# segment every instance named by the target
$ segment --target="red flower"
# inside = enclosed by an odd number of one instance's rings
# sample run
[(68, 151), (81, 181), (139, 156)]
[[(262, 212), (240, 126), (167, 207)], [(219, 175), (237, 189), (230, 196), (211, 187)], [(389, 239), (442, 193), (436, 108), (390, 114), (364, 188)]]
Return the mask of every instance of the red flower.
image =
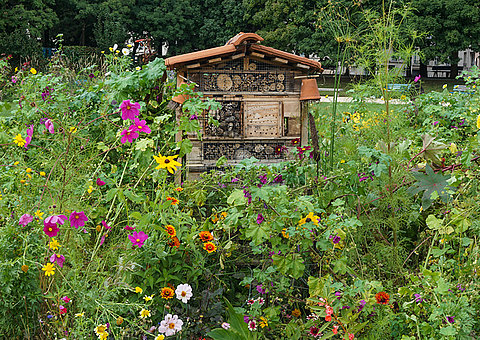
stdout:
[(300, 144), (300, 138), (297, 138), (291, 141), (292, 145), (295, 145)]
[(389, 303), (390, 298), (388, 293), (384, 292), (380, 292), (375, 295), (376, 302), (380, 304), (385, 304), (385, 305)]

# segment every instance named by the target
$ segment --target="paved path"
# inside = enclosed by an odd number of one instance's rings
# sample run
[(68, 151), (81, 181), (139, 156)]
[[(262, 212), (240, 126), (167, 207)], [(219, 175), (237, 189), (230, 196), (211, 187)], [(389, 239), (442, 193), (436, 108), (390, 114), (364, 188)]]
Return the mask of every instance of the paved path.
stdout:
[[(353, 97), (342, 97), (338, 96), (338, 102), (344, 103), (348, 103), (353, 102)], [(367, 98), (364, 100), (368, 103), (386, 104), (384, 103), (386, 102), (382, 99), (373, 99)], [(333, 102), (334, 97), (332, 96), (327, 96), (329, 97), (322, 96), (322, 97), (319, 102)], [(392, 99), (388, 102), (390, 102), (390, 104), (404, 104), (407, 102), (399, 99)]]

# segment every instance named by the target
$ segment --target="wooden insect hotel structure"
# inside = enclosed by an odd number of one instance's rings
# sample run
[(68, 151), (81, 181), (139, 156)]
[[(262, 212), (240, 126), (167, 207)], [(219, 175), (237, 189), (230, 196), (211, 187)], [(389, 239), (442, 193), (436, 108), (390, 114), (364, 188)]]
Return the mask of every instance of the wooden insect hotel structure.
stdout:
[[(300, 139), (302, 143), (307, 143), (308, 133), (307, 127), (308, 121), (306, 110), (302, 110), (304, 100), (320, 99), (316, 81), (310, 77), (323, 71), (319, 62), (262, 45), (263, 38), (253, 33), (239, 33), (223, 46), (172, 57), (165, 60), (167, 68), (177, 72), (177, 84), (195, 82), (195, 90), (203, 92), (204, 96), (212, 98), (221, 103), (221, 109), (213, 113), (220, 126), (209, 125), (205, 117), (200, 117), (203, 137), (200, 141), (194, 136), (187, 136), (192, 140), (193, 150), (186, 158), (186, 165), (193, 174), (213, 168), (220, 157), (225, 156), (232, 165), (246, 158), (254, 157), (267, 164), (286, 160), (285, 148), (291, 148), (293, 141)], [(186, 99), (182, 97), (172, 99), (180, 104)]]

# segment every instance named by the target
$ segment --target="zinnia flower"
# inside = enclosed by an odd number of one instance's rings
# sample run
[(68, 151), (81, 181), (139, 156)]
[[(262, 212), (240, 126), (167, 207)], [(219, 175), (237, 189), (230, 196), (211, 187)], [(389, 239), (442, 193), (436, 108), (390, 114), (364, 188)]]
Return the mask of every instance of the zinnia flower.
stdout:
[(69, 220), (71, 224), (71, 226), (74, 226), (77, 230), (78, 228), (79, 227), (83, 227), (88, 219), (83, 211), (81, 212), (77, 212), (75, 211), (70, 214)]
[[(317, 337), (318, 336), (320, 331), (318, 327), (314, 326), (312, 326), (311, 328), (310, 326), (309, 334), (315, 337)], [(334, 334), (336, 334), (335, 332)]]
[(161, 289), (161, 297), (164, 299), (169, 299), (173, 298), (174, 294), (174, 290), (172, 288), (168, 287), (165, 287)]
[(250, 320), (248, 323), (248, 329), (251, 331), (255, 331), (257, 329), (257, 325), (255, 320)]
[(183, 321), (176, 315), (167, 314), (164, 319), (165, 320), (161, 321), (159, 328), (158, 326), (158, 331), (165, 334), (165, 336), (170, 336), (175, 334), (180, 331), (181, 331), (183, 325)]
[(166, 227), (165, 225), (166, 232), (170, 235), (168, 236), (172, 237), (176, 236), (176, 232), (175, 227), (171, 225), (167, 225)]
[(122, 112), (122, 119), (124, 120), (131, 119), (129, 120), (134, 120), (137, 115), (138, 117), (139, 113), (140, 105), (138, 102), (134, 103), (131, 103), (130, 100), (124, 100), (120, 106), (120, 108)]
[(204, 243), (203, 249), (204, 249), (209, 253), (215, 252), (217, 248), (215, 244), (211, 242), (206, 242), (208, 243)]
[(157, 156), (153, 155), (154, 158), (159, 165), (154, 169), (162, 169), (166, 168), (172, 175), (177, 169), (177, 165), (179, 168), (182, 164), (174, 160), (178, 157), (178, 155), (170, 156), (163, 156), (160, 154)]
[(389, 294), (385, 292), (380, 292), (375, 295), (376, 302), (380, 304), (385, 304), (385, 305), (389, 303), (389, 298), (390, 300)]
[(203, 242), (207, 242), (213, 240), (213, 235), (208, 231), (203, 231), (201, 232), (200, 232), (199, 236), (202, 241)]
[(50, 276), (55, 274), (55, 268), (53, 264), (52, 263), (48, 263), (41, 269), (45, 272), (45, 276)]
[(166, 199), (167, 201), (171, 201), (171, 205), (177, 205), (179, 202), (179, 200), (173, 197), (167, 197)]
[(140, 249), (144, 244), (144, 243), (148, 238), (149, 236), (145, 233), (141, 231), (139, 232), (133, 232), (133, 234), (132, 235), (128, 235), (129, 240), (132, 242), (133, 246), (138, 246)]
[(22, 225), (24, 227), (28, 225), (29, 223), (33, 221), (33, 216), (32, 216), (28, 214), (25, 214), (21, 216), (19, 220), (19, 225)]
[(137, 132), (130, 130), (130, 128), (128, 129), (124, 129), (121, 133), (122, 137), (121, 138), (121, 143), (124, 144), (128, 141), (130, 143), (132, 143), (134, 139), (138, 138), (139, 136)]
[(193, 295), (192, 291), (192, 287), (188, 284), (180, 284), (182, 285), (178, 285), (175, 291), (177, 299), (181, 300), (183, 303), (187, 303), (187, 302)]
[(171, 247), (175, 247), (178, 248), (180, 244), (180, 242), (178, 238), (179, 237), (173, 236), (175, 237), (172, 237), (170, 242), (167, 244)]
[(129, 129), (132, 131), (135, 131), (147, 133), (147, 134), (151, 133), (151, 129), (146, 125), (146, 121), (144, 120), (140, 120), (137, 118), (135, 118), (133, 125), (131, 125)]

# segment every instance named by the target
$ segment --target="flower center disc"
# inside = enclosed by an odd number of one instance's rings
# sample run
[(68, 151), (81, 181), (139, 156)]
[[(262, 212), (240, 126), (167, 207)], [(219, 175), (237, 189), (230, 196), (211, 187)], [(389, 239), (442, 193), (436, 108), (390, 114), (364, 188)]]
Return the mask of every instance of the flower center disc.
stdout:
[(164, 163), (166, 163), (166, 164), (170, 162), (170, 160), (169, 159), (165, 159)]
[(184, 297), (188, 294), (184, 291), (182, 291), (181, 294), (182, 297)]
[(169, 329), (174, 329), (175, 328), (175, 324), (173, 323), (169, 323)]
[(136, 239), (136, 242), (140, 242), (140, 239)]
[(312, 219), (308, 218), (307, 217), (306, 222), (311, 222), (311, 220)]

